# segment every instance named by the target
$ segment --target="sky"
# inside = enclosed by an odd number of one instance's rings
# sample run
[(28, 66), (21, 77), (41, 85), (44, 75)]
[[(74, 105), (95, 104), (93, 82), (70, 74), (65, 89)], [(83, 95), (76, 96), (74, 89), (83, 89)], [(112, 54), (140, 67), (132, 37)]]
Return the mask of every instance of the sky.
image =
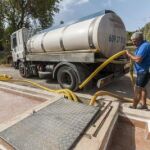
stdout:
[(60, 12), (55, 15), (54, 20), (54, 26), (58, 25), (62, 20), (66, 23), (71, 22), (75, 20), (86, 16), (105, 9), (113, 10), (115, 12), (120, 16), (124, 23), (127, 31), (133, 31), (137, 30), (142, 27), (148, 22), (150, 22), (150, 0), (62, 0), (62, 2), (60, 2), (59, 6)]

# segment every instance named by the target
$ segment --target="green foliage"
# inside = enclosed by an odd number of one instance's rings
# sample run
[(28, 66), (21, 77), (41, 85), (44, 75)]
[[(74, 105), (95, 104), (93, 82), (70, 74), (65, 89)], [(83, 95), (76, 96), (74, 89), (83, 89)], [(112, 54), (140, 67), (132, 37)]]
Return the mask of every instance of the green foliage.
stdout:
[(6, 51), (2, 51), (4, 52), (0, 52), (0, 65), (3, 64), (7, 64), (7, 60), (9, 55), (10, 57), (10, 52)]
[(1, 17), (4, 22), (7, 22), (8, 26), (11, 26), (14, 32), (15, 31), (25, 26), (26, 27), (33, 26), (33, 20), (36, 20), (41, 28), (45, 28), (53, 24), (53, 15), (59, 11), (58, 6), (58, 5), (61, 0), (21, 0), (1, 0), (0, 3), (0, 19)]
[(1, 19), (0, 22), (0, 51), (4, 50), (3, 49), (3, 41), (4, 31), (4, 27)]
[[(148, 41), (150, 41), (150, 22), (148, 23), (144, 26), (144, 27), (140, 29), (141, 33), (142, 31), (143, 33), (144, 38)], [(127, 32), (127, 40), (130, 45), (130, 39), (131, 35), (135, 32)], [(137, 31), (139, 31), (138, 29)]]
[[(61, 0), (0, 0), (0, 50), (5, 49), (5, 51), (10, 51), (10, 35), (15, 31), (23, 27), (30, 27), (39, 28), (43, 29), (48, 27), (52, 25), (53, 23), (53, 18), (54, 14), (59, 12), (59, 10), (58, 5)], [(3, 56), (5, 57), (5, 53)]]
[(148, 23), (144, 26), (143, 30), (144, 38), (149, 41), (150, 41), (150, 23)]
[(127, 33), (127, 41), (130, 41), (131, 37), (131, 36), (133, 33), (134, 32), (127, 31), (126, 35)]

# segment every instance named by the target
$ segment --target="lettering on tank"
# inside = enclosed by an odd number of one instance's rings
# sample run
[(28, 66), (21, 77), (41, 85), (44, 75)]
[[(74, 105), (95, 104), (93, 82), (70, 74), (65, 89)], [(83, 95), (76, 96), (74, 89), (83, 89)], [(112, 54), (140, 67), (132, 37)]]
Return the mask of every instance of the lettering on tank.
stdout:
[(125, 37), (114, 35), (110, 34), (109, 37), (109, 42), (114, 43), (120, 43), (125, 44), (126, 39), (125, 38)]

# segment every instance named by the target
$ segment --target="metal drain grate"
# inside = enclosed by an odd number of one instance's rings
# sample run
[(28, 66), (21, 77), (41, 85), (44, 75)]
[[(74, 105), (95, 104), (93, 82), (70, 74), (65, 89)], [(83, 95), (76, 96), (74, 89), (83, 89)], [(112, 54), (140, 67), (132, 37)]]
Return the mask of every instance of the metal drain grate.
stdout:
[(30, 116), (16, 124), (5, 130), (0, 133), (0, 137), (6, 141), (10, 144), (17, 150), (67, 150), (72, 148), (76, 141), (80, 136), (91, 121), (95, 115), (99, 110), (99, 108), (91, 106), (84, 105), (79, 103), (71, 102), (63, 98), (54, 103), (49, 105), (31, 116)]

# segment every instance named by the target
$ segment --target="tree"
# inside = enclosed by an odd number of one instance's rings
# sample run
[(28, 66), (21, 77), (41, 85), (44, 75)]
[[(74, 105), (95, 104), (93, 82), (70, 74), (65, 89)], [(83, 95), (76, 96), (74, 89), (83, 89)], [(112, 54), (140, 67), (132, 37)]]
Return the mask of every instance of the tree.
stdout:
[(0, 19), (1, 17), (4, 23), (5, 21), (5, 25), (10, 26), (13, 30), (14, 31), (24, 27), (34, 26), (34, 24), (33, 20), (36, 20), (41, 27), (42, 29), (47, 27), (51, 26), (53, 22), (53, 15), (59, 11), (58, 6), (58, 5), (61, 0), (1, 0), (0, 3)]
[(144, 27), (143, 31), (145, 39), (149, 41), (150, 41), (150, 23), (147, 23)]
[(130, 41), (131, 40), (131, 36), (133, 32), (127, 31), (126, 35), (127, 33), (127, 41)]
[(49, 27), (53, 24), (53, 18), (54, 14), (59, 12), (59, 8), (58, 8), (60, 0), (0, 0), (0, 50), (5, 49), (6, 53), (10, 50), (10, 36), (12, 33), (13, 32), (23, 27), (34, 27), (35, 29), (35, 21), (38, 25), (37, 28), (41, 28), (43, 29)]
[(0, 18), (0, 51), (2, 51), (4, 49), (3, 44), (4, 40), (3, 42), (4, 30), (4, 26), (2, 20)]

